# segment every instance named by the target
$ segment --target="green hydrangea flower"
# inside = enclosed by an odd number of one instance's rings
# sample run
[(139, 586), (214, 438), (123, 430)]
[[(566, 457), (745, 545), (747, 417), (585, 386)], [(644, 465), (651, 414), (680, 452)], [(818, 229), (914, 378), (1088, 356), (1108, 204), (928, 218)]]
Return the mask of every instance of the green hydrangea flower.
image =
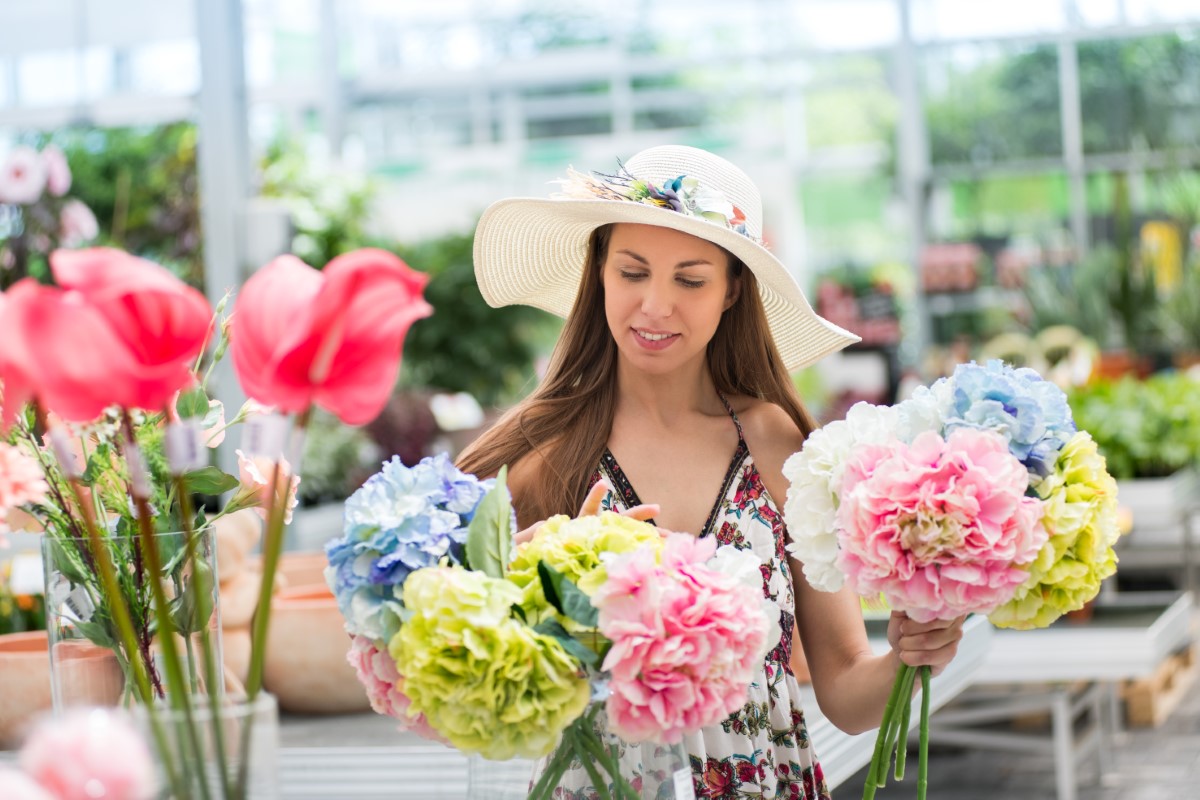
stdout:
[[(606, 568), (600, 558), (601, 553), (619, 554), (631, 551), (645, 544), (654, 544), (661, 550), (663, 538), (654, 526), (606, 510), (600, 514), (574, 518), (561, 515), (550, 518), (537, 531), (531, 540), (519, 546), (509, 568), (508, 579), (523, 591), (521, 605), (531, 623), (536, 623), (553, 612), (542, 591), (537, 569), (538, 561), (544, 561), (577, 585), (580, 590), (590, 596), (603, 584), (607, 577)], [(560, 617), (559, 621), (569, 630), (578, 630), (579, 626), (571, 620)]]
[(989, 618), (997, 627), (1023, 629), (1045, 627), (1065, 613), (1081, 608), (1098, 593), (1101, 581), (1115, 573), (1117, 560), (1112, 548), (1120, 534), (1117, 519), (1117, 484), (1107, 471), (1105, 458), (1099, 454), (1095, 442), (1086, 431), (1079, 431), (1063, 447), (1051, 472), (1033, 487), (1044, 502), (1043, 523), (1051, 536), (1029, 568), (1030, 575), (1011, 601), (995, 610)]
[(563, 729), (581, 715), (589, 702), (590, 686), (575, 662), (554, 638), (540, 635), (511, 615), (511, 607), (521, 599), (521, 589), (508, 582), (456, 566), (421, 569), (411, 574), (403, 589), (404, 604), (409, 614), (388, 647), (404, 680), (404, 691), (411, 701), (409, 714), (423, 713), (428, 721), (453, 747), (497, 760), (540, 757), (553, 751)]

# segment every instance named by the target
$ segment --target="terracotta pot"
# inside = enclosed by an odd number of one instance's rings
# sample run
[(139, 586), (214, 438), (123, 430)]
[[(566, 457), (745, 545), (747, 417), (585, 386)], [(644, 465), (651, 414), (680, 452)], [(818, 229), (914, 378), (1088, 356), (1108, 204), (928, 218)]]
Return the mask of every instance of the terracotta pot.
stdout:
[(82, 640), (66, 640), (56, 643), (54, 653), (55, 669), (61, 694), (58, 700), (61, 707), (89, 706), (114, 706), (118, 704), (125, 684), (124, 677), (115, 653), (109, 649)]
[(51, 685), (49, 675), (48, 635), (45, 631), (0, 635), (0, 698), (0, 749), (13, 749), (21, 743), (26, 728), (33, 717), (52, 708)]
[(328, 563), (326, 555), (322, 552), (290, 552), (282, 554), (276, 572), (283, 577), (282, 587), (295, 587), (325, 584), (324, 570)]
[(330, 714), (363, 712), (371, 709), (366, 694), (346, 658), (351, 643), (333, 595), (324, 584), (312, 584), (282, 590), (273, 598), (272, 613), (264, 666), (264, 686), (275, 695), (282, 710), (295, 713)]

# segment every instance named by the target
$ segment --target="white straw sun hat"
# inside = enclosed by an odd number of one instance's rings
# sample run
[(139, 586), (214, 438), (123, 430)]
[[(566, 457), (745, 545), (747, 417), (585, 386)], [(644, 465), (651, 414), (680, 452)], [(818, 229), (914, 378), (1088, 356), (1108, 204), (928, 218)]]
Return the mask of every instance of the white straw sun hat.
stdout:
[(769, 326), (786, 368), (793, 372), (860, 339), (817, 315), (784, 264), (762, 245), (762, 204), (759, 191), (745, 173), (725, 160), (706, 151), (686, 146), (661, 146), (642, 151), (625, 163), (617, 175), (583, 174), (571, 170), (563, 182), (564, 192), (553, 198), (510, 198), (493, 203), (482, 215), (474, 239), (475, 274), (482, 294), (490, 306), (531, 305), (565, 318), (575, 301), (591, 231), (607, 223), (637, 223), (671, 228), (713, 242), (737, 256), (756, 276)]

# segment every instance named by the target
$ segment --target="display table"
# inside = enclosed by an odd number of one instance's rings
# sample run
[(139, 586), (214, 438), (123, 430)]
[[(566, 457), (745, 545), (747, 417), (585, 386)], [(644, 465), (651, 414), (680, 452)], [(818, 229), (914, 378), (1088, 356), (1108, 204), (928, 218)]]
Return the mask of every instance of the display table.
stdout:
[[(976, 676), (978, 685), (965, 692), (953, 708), (943, 710), (931, 724), (931, 741), (1020, 752), (1053, 752), (1058, 800), (1076, 800), (1078, 767), (1093, 756), (1098, 772), (1103, 770), (1102, 756), (1119, 730), (1118, 681), (1149, 677), (1166, 658), (1191, 644), (1192, 595), (1188, 592), (1114, 594), (1097, 602), (1092, 619), (1079, 623), (1063, 620), (1046, 629), (1030, 631), (995, 630), (992, 646)], [(985, 727), (1039, 712), (1050, 715), (1049, 743), (1044, 734)]]
[[(337, 739), (341, 730), (347, 742), (360, 741), (364, 730), (384, 729), (379, 741), (403, 742), (384, 747), (347, 744), (342, 746), (289, 746), (289, 722), (285, 720), (280, 764), (281, 798), (391, 798), (519, 800), (525, 797), (533, 762), (519, 760), (499, 763), (467, 756), (409, 735), (396, 735), (388, 721), (373, 715), (338, 718), (323, 726), (319, 719), (311, 718), (305, 722), (321, 740)], [(875, 740), (875, 731), (853, 736), (836, 729), (820, 712), (810, 686), (803, 687), (808, 728), (830, 787), (837, 786), (869, 763)], [(966, 625), (959, 655), (946, 670), (933, 681), (931, 702), (936, 709), (968, 688), (985, 662), (994, 629), (983, 619), (971, 619)], [(888, 646), (882, 637), (872, 638), (872, 647), (881, 652)], [(913, 728), (919, 723), (919, 713), (912, 716)]]

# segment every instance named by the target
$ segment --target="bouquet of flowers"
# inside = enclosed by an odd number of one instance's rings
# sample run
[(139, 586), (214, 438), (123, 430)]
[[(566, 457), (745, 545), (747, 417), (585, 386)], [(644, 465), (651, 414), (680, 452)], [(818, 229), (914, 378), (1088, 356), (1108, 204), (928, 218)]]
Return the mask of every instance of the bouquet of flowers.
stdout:
[(678, 745), (684, 733), (717, 722), (742, 705), (754, 670), (780, 636), (776, 617), (762, 599), (758, 559), (753, 554), (684, 534), (669, 533), (611, 512), (576, 518), (557, 516), (542, 524), (527, 543), (511, 548), (515, 519), (502, 472), (495, 481), (481, 481), (456, 469), (444, 455), (408, 467), (392, 459), (347, 502), (345, 535), (329, 543), (326, 575), (353, 638), (349, 657), (377, 712), (395, 717), (403, 728), (490, 759), (545, 758), (529, 797), (551, 798), (567, 770), (578, 769), (600, 795), (619, 798), (668, 797), (677, 784), (691, 797), (690, 769), (684, 758), (667, 774), (644, 770), (633, 780), (622, 773), (621, 748), (602, 728), (629, 744)]
[[(953, 374), (892, 408), (859, 403), (845, 417), (811, 434), (802, 449), (784, 464), (790, 486), (784, 513), (792, 538), (788, 551), (802, 563), (805, 577), (818, 590), (835, 591), (845, 584), (867, 599), (880, 600), (920, 622), (984, 613), (999, 627), (1040, 628), (1096, 597), (1102, 580), (1115, 572), (1114, 545), (1118, 536), (1115, 483), (1088, 432), (1076, 430), (1064, 392), (1032, 371), (992, 361), (959, 365)], [(901, 666), (881, 726), (864, 796), (871, 797), (880, 785), (896, 748), (896, 779), (903, 777), (910, 702), (917, 672), (923, 685), (918, 796), (925, 797), (929, 702), (929, 669)]]
[[(426, 279), (388, 252), (364, 249), (338, 257), (322, 273), (286, 255), (260, 269), (239, 292), (231, 319), (216, 318), (204, 297), (161, 267), (116, 249), (55, 251), (49, 255), (50, 285), (23, 278), (0, 298), (0, 437), (0, 524), (23, 511), (46, 536), (44, 551), (58, 569), (46, 601), (95, 643), (114, 652), (124, 677), (123, 694), (144, 708), (172, 797), (245, 797), (247, 757), (232, 771), (222, 747), (220, 708), (225, 701), (214, 639), (216, 597), (211, 559), (203, 551), (203, 531), (224, 514), (255, 506), (267, 521), (263, 553), (263, 577), (254, 624), (245, 702), (253, 705), (261, 685), (274, 575), (298, 477), (292, 474), (310, 409), (319, 404), (349, 424), (362, 424), (380, 412), (396, 379), (403, 339), (410, 324), (431, 311), (420, 295)], [(253, 400), (227, 425), (223, 410), (205, 391), (206, 377), (228, 348), (245, 393)], [(208, 446), (219, 442), (229, 424), (247, 419), (238, 478), (208, 464)], [(192, 724), (196, 694), (206, 694), (220, 763), (214, 778), (204, 767), (204, 732)], [(219, 513), (195, 505), (193, 497), (236, 491)], [(161, 704), (186, 721), (181, 730), (168, 732), (160, 721)], [(296, 416), (291, 421), (277, 413), (250, 415), (263, 406)]]

